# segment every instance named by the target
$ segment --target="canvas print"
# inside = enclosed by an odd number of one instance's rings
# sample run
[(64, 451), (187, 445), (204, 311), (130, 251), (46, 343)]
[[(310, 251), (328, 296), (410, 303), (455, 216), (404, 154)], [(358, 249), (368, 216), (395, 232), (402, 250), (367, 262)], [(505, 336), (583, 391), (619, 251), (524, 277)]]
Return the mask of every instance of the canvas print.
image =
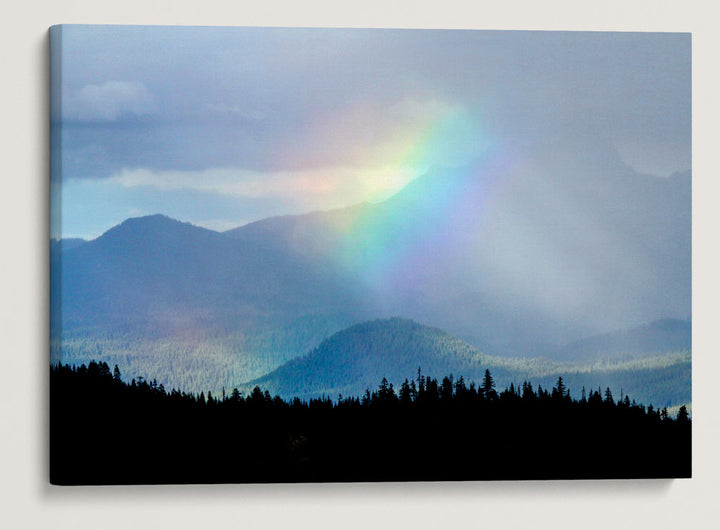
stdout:
[(118, 484), (678, 478), (691, 476), (691, 35), (679, 33), (562, 32), (396, 29), (117, 26), (65, 25), (51, 28), (50, 482), (61, 485)]

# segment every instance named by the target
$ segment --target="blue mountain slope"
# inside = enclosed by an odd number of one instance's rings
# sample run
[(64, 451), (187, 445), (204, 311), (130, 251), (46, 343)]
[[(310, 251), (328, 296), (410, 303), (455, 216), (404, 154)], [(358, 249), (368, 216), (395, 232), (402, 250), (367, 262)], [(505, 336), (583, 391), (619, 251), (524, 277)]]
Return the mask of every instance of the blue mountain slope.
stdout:
[(252, 382), (284, 396), (303, 396), (325, 394), (335, 397), (339, 392), (348, 395), (360, 395), (367, 388), (374, 388), (384, 376), (397, 384), (406, 378), (413, 379), (420, 367), (424, 374), (440, 377), (452, 373), (478, 377), (488, 364), (488, 358), (468, 344), (438, 329), (422, 325), (408, 319), (392, 318), (366, 322), (349, 327), (331, 336), (303, 357), (289, 362), (271, 373)]
[(312, 267), (302, 260), (278, 249), (236, 240), (219, 233), (159, 215), (130, 219), (108, 231), (97, 239), (62, 253), (62, 286), (63, 316), (66, 326), (101, 326), (117, 322), (144, 322), (148, 330), (179, 318), (191, 325), (209, 324), (226, 326), (232, 323), (241, 327), (249, 322), (272, 320), (279, 322), (303, 312), (305, 307), (318, 311), (342, 309), (347, 291), (337, 277)]
[(268, 374), (242, 386), (248, 392), (256, 385), (287, 398), (298, 396), (306, 399), (323, 395), (333, 398), (362, 395), (366, 389), (375, 390), (384, 376), (398, 388), (403, 380), (416, 378), (419, 367), (424, 375), (440, 379), (446, 375), (462, 376), (466, 382), (481, 382), (486, 369), (490, 370), (500, 391), (513, 383), (519, 387), (525, 380), (548, 389), (556, 384), (558, 377), (562, 376), (573, 395), (579, 399), (582, 389), (610, 388), (618, 400), (627, 395), (641, 403), (664, 407), (690, 403), (691, 360), (689, 351), (624, 362), (587, 362), (561, 363), (547, 360), (502, 358), (486, 355), (463, 341), (439, 329), (425, 326), (408, 319), (393, 318), (364, 322), (335, 333), (301, 358), (290, 361)]
[[(197, 347), (185, 348), (187, 336), (222, 338), (227, 355), (253, 342), (246, 337), (278, 337), (278, 329), (298, 329), (292, 324), (305, 317), (318, 324), (302, 332), (304, 337), (322, 337), (352, 323), (398, 315), (436, 326), (489, 354), (520, 357), (544, 355), (591, 358), (604, 348), (616, 348), (607, 342), (592, 350), (589, 343), (561, 346), (588, 337), (665, 318), (688, 319), (690, 314), (690, 174), (661, 179), (638, 174), (602, 149), (579, 144), (575, 158), (557, 159), (550, 147), (531, 150), (512, 164), (478, 160), (462, 168), (434, 168), (386, 201), (332, 211), (267, 219), (222, 234), (158, 215), (127, 220), (95, 240), (51, 254), (53, 285), (52, 326), (75, 338), (97, 342), (93, 347), (120, 355), (140, 344), (149, 358), (161, 339), (176, 340), (165, 352), (199, 352), (216, 343), (199, 341)], [(288, 337), (275, 347), (271, 339), (257, 347), (246, 379), (239, 377), (231, 356), (207, 366), (204, 381), (243, 382), (279, 365), (306, 340)], [(675, 349), (677, 335), (666, 334), (652, 351)], [(125, 331), (112, 345), (103, 338), (118, 329)], [(426, 366), (438, 354), (427, 349)], [(263, 362), (254, 362), (263, 355), (273, 357)], [(179, 368), (196, 364), (176, 362)]]

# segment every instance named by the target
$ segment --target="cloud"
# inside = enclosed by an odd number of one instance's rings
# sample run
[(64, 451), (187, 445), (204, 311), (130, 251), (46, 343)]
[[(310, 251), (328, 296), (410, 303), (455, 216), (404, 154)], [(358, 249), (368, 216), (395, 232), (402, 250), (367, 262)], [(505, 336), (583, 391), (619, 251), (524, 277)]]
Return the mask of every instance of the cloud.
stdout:
[(235, 218), (231, 219), (200, 219), (196, 221), (196, 224), (205, 228), (219, 232), (223, 232), (243, 226), (251, 222), (255, 221), (255, 219), (243, 218)]
[[(72, 104), (70, 115), (119, 120), (115, 106), (95, 103), (98, 95), (85, 92), (111, 92), (109, 83), (99, 84), (97, 79), (131, 80), (151, 89), (160, 112), (137, 128), (67, 127), (63, 149), (67, 151), (102, 142), (107, 157), (86, 159), (76, 166), (65, 165), (67, 175), (90, 178), (106, 177), (124, 167), (195, 169), (212, 166), (278, 170), (358, 164), (378, 166), (397, 160), (396, 146), (409, 145), (439, 118), (463, 108), (478, 114), (483, 136), (515, 142), (519, 136), (545, 136), (547, 129), (560, 130), (569, 137), (589, 131), (619, 143), (642, 138), (647, 147), (631, 150), (639, 168), (648, 160), (663, 174), (686, 169), (690, 150), (690, 35), (639, 33), (632, 34), (547, 32), (415, 31), (263, 28), (83, 27), (74, 27), (64, 41), (63, 94), (80, 101)], [(463, 132), (449, 136), (437, 154), (452, 152), (472, 135)], [(125, 111), (131, 117), (149, 109), (125, 104)], [(666, 143), (683, 144), (679, 154), (664, 148)]]
[(109, 81), (99, 85), (89, 84), (68, 96), (64, 103), (64, 117), (71, 120), (105, 122), (115, 121), (125, 115), (143, 116), (155, 113), (157, 109), (154, 97), (148, 89), (140, 82)]
[(282, 198), (291, 202), (304, 201), (310, 206), (323, 205), (328, 208), (341, 207), (365, 201), (383, 200), (398, 191), (417, 176), (413, 168), (387, 166), (372, 168), (336, 167), (314, 170), (280, 171), (256, 171), (233, 168), (214, 168), (199, 170), (178, 170), (158, 171), (146, 168), (124, 169), (109, 180), (126, 188), (147, 187), (168, 191), (187, 190), (246, 198)]
[[(105, 26), (67, 26), (63, 34), (63, 114), (62, 171), (52, 175), (65, 181), (118, 179), (116, 187), (137, 200), (147, 195), (185, 196), (192, 205), (241, 202), (251, 218), (305, 210), (305, 205), (324, 209), (320, 199), (326, 196), (329, 208), (358, 200), (375, 200), (399, 185), (408, 167), (460, 164), (484, 149), (522, 153), (525, 146), (553, 138), (558, 161), (573, 155), (574, 139), (595, 137), (616, 145), (622, 156), (638, 170), (664, 175), (689, 168), (691, 131), (691, 40), (689, 34), (654, 33), (401, 30)], [(117, 200), (114, 195), (98, 193), (97, 198), (107, 204)], [(360, 199), (362, 188), (373, 191)]]

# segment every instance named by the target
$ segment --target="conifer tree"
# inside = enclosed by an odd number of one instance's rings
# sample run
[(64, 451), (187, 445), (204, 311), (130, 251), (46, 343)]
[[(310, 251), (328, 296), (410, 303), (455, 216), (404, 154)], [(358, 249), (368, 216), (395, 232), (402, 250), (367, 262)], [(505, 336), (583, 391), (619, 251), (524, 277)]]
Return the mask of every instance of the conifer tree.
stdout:
[(677, 418), (678, 423), (687, 423), (689, 420), (689, 415), (687, 409), (685, 405), (683, 405), (679, 408)]
[(483, 379), (481, 389), (486, 399), (493, 399), (498, 396), (495, 390), (495, 382), (489, 370), (490, 369), (486, 369)]
[(522, 387), (522, 398), (528, 400), (533, 399), (536, 397), (531, 383), (527, 381), (524, 381)]
[(465, 396), (467, 392), (467, 388), (465, 384), (463, 376), (461, 375), (455, 382), (454, 384), (455, 388), (455, 396), (458, 397), (463, 397)]
[(407, 406), (412, 403), (411, 388), (407, 379), (405, 379), (401, 385), (399, 395), (400, 402)]
[(614, 401), (613, 396), (611, 391), (608, 386), (605, 391), (605, 395), (604, 402), (607, 404), (614, 404)]
[(411, 382), (410, 380), (410, 398), (414, 403), (417, 399), (418, 393), (415, 382), (413, 379)]
[(453, 394), (453, 387), (451, 377), (445, 376), (442, 381), (440, 391), (440, 396), (444, 401), (448, 402), (452, 400)]

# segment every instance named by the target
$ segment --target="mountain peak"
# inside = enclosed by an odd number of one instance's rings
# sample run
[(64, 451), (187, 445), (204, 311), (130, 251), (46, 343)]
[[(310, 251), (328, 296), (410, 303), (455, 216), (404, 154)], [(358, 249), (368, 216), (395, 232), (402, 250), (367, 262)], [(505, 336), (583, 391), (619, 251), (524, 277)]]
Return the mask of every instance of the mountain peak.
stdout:
[(165, 234), (176, 232), (184, 232), (188, 233), (194, 231), (212, 232), (212, 231), (189, 223), (180, 221), (163, 214), (154, 214), (140, 217), (132, 217), (111, 228), (101, 235), (99, 239), (115, 236), (122, 234), (147, 235), (152, 233)]
[(152, 250), (158, 251), (162, 249), (186, 247), (202, 248), (212, 241), (225, 240), (225, 236), (217, 232), (188, 223), (177, 220), (162, 214), (155, 214), (146, 216), (129, 218), (108, 230), (87, 245), (83, 245), (89, 251), (94, 248), (115, 249), (111, 252), (125, 252), (121, 249), (129, 249), (136, 248), (145, 252)]
[(272, 372), (252, 382), (282, 395), (311, 396), (324, 392), (358, 395), (384, 377), (398, 385), (404, 378), (412, 378), (420, 367), (424, 374), (440, 376), (447, 372), (479, 378), (479, 367), (485, 368), (489, 358), (465, 342), (437, 328), (426, 326), (408, 318), (395, 317), (357, 323), (334, 334), (323, 341), (305, 356), (288, 362)]
[(163, 214), (158, 213), (149, 215), (129, 218), (118, 225), (118, 227), (122, 226), (161, 225), (192, 225), (189, 223), (180, 221)]

